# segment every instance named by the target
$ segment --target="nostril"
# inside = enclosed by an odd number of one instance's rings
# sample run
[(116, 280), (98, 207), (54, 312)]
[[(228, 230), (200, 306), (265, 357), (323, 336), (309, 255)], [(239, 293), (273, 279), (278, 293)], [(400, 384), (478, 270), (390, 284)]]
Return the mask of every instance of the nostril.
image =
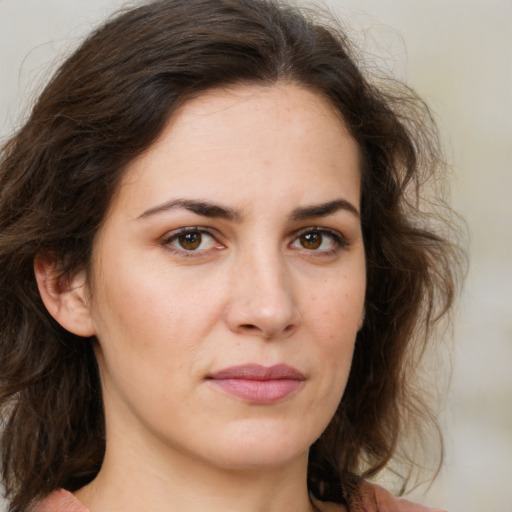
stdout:
[[(276, 333), (272, 334), (272, 331), (267, 331), (264, 329), (253, 324), (241, 324), (239, 327), (239, 331), (241, 332), (258, 334), (268, 339), (272, 338)], [(295, 324), (288, 324), (281, 332), (282, 334), (286, 334), (288, 335), (293, 332), (295, 328)]]
[(251, 331), (259, 329), (254, 325), (250, 324), (244, 324), (240, 327), (244, 330), (251, 330)]

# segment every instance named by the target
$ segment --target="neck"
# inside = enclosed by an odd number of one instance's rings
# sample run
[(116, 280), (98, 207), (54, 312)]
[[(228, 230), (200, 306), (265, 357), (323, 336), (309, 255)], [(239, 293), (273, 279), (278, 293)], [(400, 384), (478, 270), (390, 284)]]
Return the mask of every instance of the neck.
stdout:
[(163, 446), (140, 450), (125, 437), (115, 437), (121, 440), (113, 446), (108, 444), (102, 469), (95, 480), (75, 493), (78, 499), (93, 512), (121, 511), (126, 512), (145, 510), (173, 512), (240, 512), (281, 512), (288, 509), (297, 512), (313, 512), (319, 509), (310, 502), (307, 486), (307, 454), (303, 454), (296, 459), (275, 467), (237, 468), (225, 468), (213, 467), (205, 461), (192, 458), (186, 454), (174, 452)]

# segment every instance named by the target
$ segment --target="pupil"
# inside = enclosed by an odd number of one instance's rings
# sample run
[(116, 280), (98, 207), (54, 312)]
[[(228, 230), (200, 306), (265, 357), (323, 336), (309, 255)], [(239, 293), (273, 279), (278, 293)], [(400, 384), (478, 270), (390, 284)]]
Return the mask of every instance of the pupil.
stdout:
[(196, 232), (194, 233), (188, 233), (179, 237), (179, 241), (181, 246), (185, 249), (190, 250), (197, 249), (201, 242), (201, 234)]
[(318, 233), (308, 233), (301, 236), (301, 243), (304, 248), (312, 250), (312, 249), (316, 249), (320, 247), (322, 240), (322, 236)]

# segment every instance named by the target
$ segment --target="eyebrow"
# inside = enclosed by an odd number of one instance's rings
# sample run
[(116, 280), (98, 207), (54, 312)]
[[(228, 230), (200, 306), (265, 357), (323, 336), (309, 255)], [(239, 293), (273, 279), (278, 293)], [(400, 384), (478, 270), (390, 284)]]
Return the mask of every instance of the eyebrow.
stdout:
[(346, 210), (359, 218), (360, 214), (356, 207), (348, 201), (344, 199), (338, 199), (326, 203), (298, 208), (294, 210), (290, 216), (291, 220), (298, 221), (316, 217), (324, 217), (332, 214), (340, 210)]
[(137, 219), (142, 219), (156, 214), (161, 213), (175, 209), (182, 208), (202, 216), (216, 218), (220, 218), (233, 221), (239, 221), (242, 217), (242, 212), (229, 207), (223, 206), (206, 201), (183, 199), (178, 199), (174, 200), (171, 200), (160, 205), (156, 206), (144, 211)]
[[(146, 210), (136, 218), (143, 219), (161, 213), (176, 209), (182, 208), (204, 217), (219, 218), (237, 222), (241, 220), (244, 213), (240, 210), (206, 201), (185, 199), (174, 199)], [(338, 199), (326, 203), (296, 208), (290, 215), (291, 221), (299, 221), (317, 217), (324, 217), (332, 214), (340, 210), (346, 210), (359, 218), (360, 214), (355, 206), (345, 199)]]

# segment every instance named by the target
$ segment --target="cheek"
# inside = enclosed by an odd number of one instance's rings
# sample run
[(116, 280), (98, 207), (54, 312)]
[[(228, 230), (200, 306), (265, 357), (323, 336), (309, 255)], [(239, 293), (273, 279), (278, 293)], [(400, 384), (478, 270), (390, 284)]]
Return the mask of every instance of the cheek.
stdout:
[(365, 289), (364, 285), (350, 282), (335, 286), (330, 284), (321, 292), (311, 296), (309, 303), (306, 307), (311, 313), (311, 323), (318, 332), (323, 334), (321, 338), (335, 345), (345, 340), (349, 340), (355, 337), (359, 328), (360, 323), (364, 308)]
[[(191, 312), (198, 311), (187, 299), (186, 294), (179, 295), (167, 284), (167, 277), (161, 272), (156, 274), (160, 277), (156, 278), (152, 272), (139, 276), (134, 272), (121, 274), (112, 269), (109, 278), (109, 285), (98, 291), (95, 305), (98, 345), (97, 356), (102, 376), (104, 399), (115, 414), (125, 410), (126, 403), (131, 411), (150, 422), (159, 422), (163, 403), (173, 403), (189, 393), (194, 379), (182, 377), (195, 375), (195, 370), (201, 360), (201, 326), (191, 320)], [(115, 281), (115, 286), (110, 285)]]
[(100, 276), (97, 282), (103, 283), (103, 287), (97, 291), (94, 303), (94, 318), (98, 337), (106, 363), (113, 362), (112, 367), (123, 364), (127, 371), (140, 372), (144, 364), (171, 373), (186, 365), (193, 365), (203, 359), (204, 346), (202, 342), (217, 320), (222, 309), (222, 298), (217, 290), (223, 289), (216, 281), (212, 287), (212, 279), (187, 273), (171, 272), (164, 267), (141, 265), (137, 268), (119, 266), (109, 268), (103, 267), (103, 273), (107, 278)]
[(362, 280), (347, 279), (333, 287), (332, 282), (327, 285), (321, 294), (312, 295), (306, 308), (309, 313), (308, 329), (315, 344), (315, 349), (321, 362), (320, 366), (323, 373), (325, 384), (336, 384), (336, 389), (344, 386), (349, 374), (357, 334), (363, 313), (365, 292), (364, 275)]

